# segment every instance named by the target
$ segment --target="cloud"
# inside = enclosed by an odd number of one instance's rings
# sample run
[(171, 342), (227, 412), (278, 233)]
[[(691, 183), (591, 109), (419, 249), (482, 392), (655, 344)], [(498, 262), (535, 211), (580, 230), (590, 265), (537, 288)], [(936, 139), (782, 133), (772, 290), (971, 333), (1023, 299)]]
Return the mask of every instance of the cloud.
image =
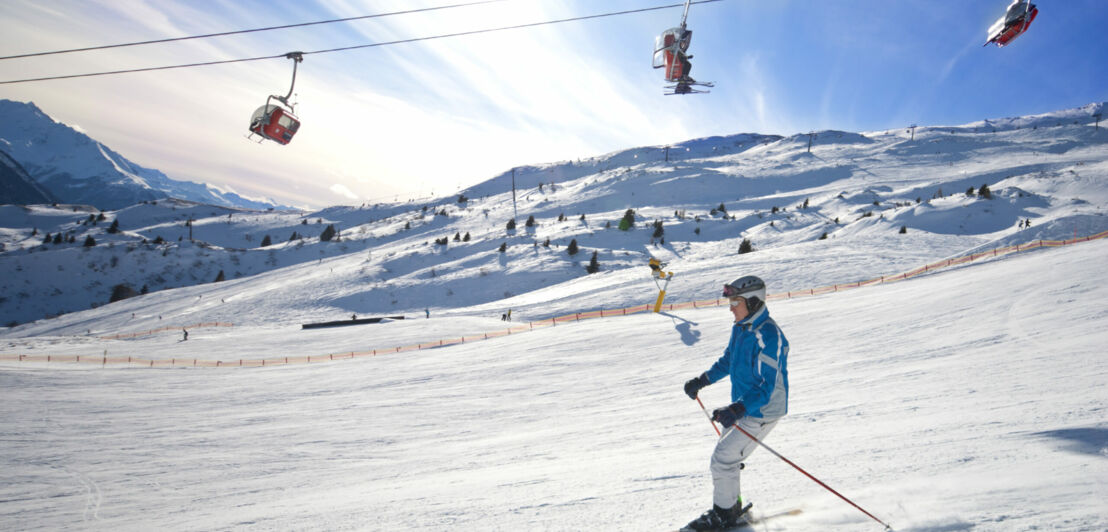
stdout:
[(359, 197), (343, 184), (335, 183), (328, 189), (337, 195), (342, 196), (348, 199), (355, 200), (359, 199)]

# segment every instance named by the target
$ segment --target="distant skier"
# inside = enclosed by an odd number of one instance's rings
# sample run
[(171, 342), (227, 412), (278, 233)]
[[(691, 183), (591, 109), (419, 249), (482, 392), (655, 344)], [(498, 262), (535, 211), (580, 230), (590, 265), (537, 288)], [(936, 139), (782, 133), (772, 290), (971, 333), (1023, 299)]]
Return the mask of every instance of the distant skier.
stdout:
[(753, 440), (734, 428), (736, 424), (755, 438), (763, 439), (787, 412), (788, 380), (786, 367), (789, 343), (767, 310), (765, 282), (754, 276), (743, 276), (724, 286), (723, 296), (728, 298), (734, 320), (729, 343), (723, 354), (707, 371), (685, 383), (684, 392), (695, 400), (700, 389), (729, 376), (731, 383), (731, 405), (713, 410), (712, 419), (723, 426), (723, 432), (715, 447), (710, 464), (714, 487), (712, 508), (686, 526), (683, 531), (709, 531), (730, 528), (742, 523), (744, 510), (740, 489), (740, 473), (744, 461), (758, 445)]
[(189, 334), (187, 330), (188, 329), (183, 329), (183, 337), (182, 341), (187, 341), (188, 339)]

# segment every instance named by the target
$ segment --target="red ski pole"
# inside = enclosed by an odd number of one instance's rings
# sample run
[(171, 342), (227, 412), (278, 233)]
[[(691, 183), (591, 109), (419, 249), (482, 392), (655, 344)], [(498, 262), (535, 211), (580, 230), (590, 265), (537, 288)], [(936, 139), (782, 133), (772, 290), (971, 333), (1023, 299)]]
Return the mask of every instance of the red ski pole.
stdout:
[(696, 399), (709, 421), (713, 428), (717, 433), (717, 435), (722, 435), (719, 429), (712, 418), (711, 414), (709, 414), (706, 408), (703, 404), (697, 395)]
[[(733, 427), (777, 457), (802, 473), (815, 482), (851, 505), (875, 521), (885, 526), (885, 531), (891, 531), (892, 527), (879, 519), (855, 503), (809, 473), (788, 459), (783, 456), (761, 441), (743, 429), (736, 423)], [(713, 421), (713, 427), (715, 426)]]

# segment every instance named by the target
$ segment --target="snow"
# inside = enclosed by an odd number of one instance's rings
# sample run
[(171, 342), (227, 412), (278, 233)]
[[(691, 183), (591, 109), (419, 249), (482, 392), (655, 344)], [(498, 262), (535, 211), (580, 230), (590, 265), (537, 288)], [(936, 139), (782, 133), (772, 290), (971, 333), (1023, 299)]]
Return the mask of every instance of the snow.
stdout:
[[(527, 326), (556, 316), (652, 303), (656, 294), (645, 259), (656, 254), (674, 272), (667, 303), (716, 298), (719, 284), (741, 274), (756, 273), (769, 282), (770, 311), (790, 340), (790, 412), (765, 443), (900, 531), (1105, 530), (1108, 526), (1108, 360), (1103, 355), (1108, 297), (1102, 274), (1108, 239), (1024, 251), (945, 268), (903, 280), (815, 296), (783, 298), (782, 293), (877, 278), (980, 250), (1107, 231), (1108, 134), (1060, 113), (994, 122), (998, 132), (970, 126), (921, 128), (909, 134), (821, 132), (808, 155), (806, 134), (794, 138), (739, 136), (689, 141), (689, 157), (665, 163), (657, 150), (640, 148), (587, 161), (536, 166), (518, 173), (520, 218), (514, 234), (504, 229), (514, 210), (502, 176), (437, 204), (336, 207), (313, 213), (248, 211), (166, 200), (107, 212), (105, 221), (82, 225), (92, 212), (64, 206), (0, 207), (4, 320), (24, 323), (0, 330), (0, 529), (342, 530), (664, 530), (678, 528), (710, 505), (708, 460), (716, 433), (681, 386), (718, 358), (729, 336), (730, 314), (724, 307), (691, 308)], [(803, 512), (766, 521), (764, 531), (881, 530), (881, 526), (762, 449), (748, 460), (742, 490), (759, 516), (802, 508)], [(316, 361), (266, 367), (148, 368), (144, 360), (236, 361), (310, 356)], [(167, 281), (145, 295), (106, 305), (105, 287), (159, 276)], [(406, 316), (377, 324), (303, 330), (301, 323), (347, 319), (351, 316)], [(39, 362), (39, 355), (132, 358), (134, 363)], [(728, 400), (727, 382), (701, 392), (709, 409)], [(43, 231), (77, 235), (75, 246), (42, 245)], [(639, 214), (632, 232), (610, 229), (629, 207)], [(384, 352), (464, 336), (468, 341), (430, 349)], [(342, 242), (320, 242), (317, 235), (330, 223), (341, 229)], [(666, 244), (649, 243), (654, 219), (664, 220)], [(598, 252), (602, 272), (583, 274), (592, 250)], [(992, 201), (964, 194), (984, 183), (992, 190)], [(754, 241), (755, 253), (735, 254), (743, 237)], [(380, 353), (319, 363), (330, 354)], [(192, 216), (197, 242), (189, 242), (183, 221)], [(571, 237), (583, 248), (575, 258), (564, 253)], [(125, 231), (111, 236), (103, 230), (116, 218)], [(82, 249), (84, 235), (93, 233), (99, 245)], [(270, 247), (255, 247), (265, 233), (274, 237)], [(229, 280), (210, 283), (221, 268)], [(294, 229), (306, 239), (286, 242)], [(514, 323), (499, 319), (511, 307)], [(141, 244), (162, 235), (166, 244)]]

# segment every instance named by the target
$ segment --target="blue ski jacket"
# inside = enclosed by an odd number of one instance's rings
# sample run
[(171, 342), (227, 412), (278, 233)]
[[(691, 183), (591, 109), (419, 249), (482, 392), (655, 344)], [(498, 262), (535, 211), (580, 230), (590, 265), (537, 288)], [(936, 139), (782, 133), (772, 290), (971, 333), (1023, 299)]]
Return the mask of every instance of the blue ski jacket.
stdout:
[(706, 373), (709, 382), (714, 383), (729, 375), (732, 384), (731, 397), (732, 402), (742, 402), (746, 409), (747, 415), (755, 418), (776, 419), (787, 414), (788, 386), (787, 359), (789, 344), (779, 327), (769, 315), (767, 308), (763, 306), (758, 312), (733, 325), (729, 343), (723, 354)]

